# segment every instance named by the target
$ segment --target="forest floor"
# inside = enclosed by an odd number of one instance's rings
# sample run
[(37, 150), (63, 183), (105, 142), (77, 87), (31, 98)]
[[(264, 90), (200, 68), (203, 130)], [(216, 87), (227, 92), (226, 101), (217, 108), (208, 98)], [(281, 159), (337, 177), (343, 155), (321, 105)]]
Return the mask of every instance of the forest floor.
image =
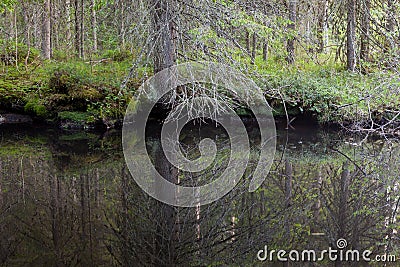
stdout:
[[(139, 78), (131, 79), (123, 93), (120, 86), (132, 63), (132, 58), (121, 52), (109, 51), (97, 59), (73, 60), (60, 56), (45, 62), (33, 57), (17, 65), (8, 65), (3, 62), (0, 72), (0, 114), (10, 112), (30, 115), (36, 120), (60, 125), (65, 128), (89, 128), (98, 125), (113, 127), (122, 121), (126, 107), (135, 91), (151, 72), (151, 69), (139, 68)], [(249, 64), (249, 73), (255, 73), (252, 77), (264, 92), (268, 101), (274, 110), (274, 115), (291, 119), (304, 116), (314, 119), (322, 124), (362, 125), (366, 129), (371, 122), (384, 124), (397, 121), (400, 108), (400, 81), (398, 76), (389, 72), (370, 73), (366, 75), (351, 73), (343, 69), (339, 64), (323, 65), (307, 62), (298, 62), (292, 67), (272, 59), (267, 62), (258, 57), (255, 65)]]

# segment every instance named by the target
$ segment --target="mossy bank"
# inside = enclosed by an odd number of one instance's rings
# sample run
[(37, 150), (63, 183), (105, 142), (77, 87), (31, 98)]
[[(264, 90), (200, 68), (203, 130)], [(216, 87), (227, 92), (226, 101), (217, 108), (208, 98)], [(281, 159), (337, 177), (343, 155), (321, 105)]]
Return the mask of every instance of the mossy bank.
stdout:
[[(19, 64), (3, 60), (0, 72), (0, 112), (5, 113), (10, 112), (29, 115), (36, 121), (43, 121), (53, 124), (57, 124), (64, 128), (81, 128), (105, 127), (110, 128), (120, 125), (128, 102), (142, 82), (152, 74), (151, 68), (140, 68), (138, 77), (129, 81), (126, 89), (121, 91), (121, 83), (132, 64), (133, 54), (126, 51), (109, 51), (92, 59), (82, 60), (70, 59), (64, 55), (56, 55), (52, 61), (43, 61), (39, 59), (39, 52), (32, 49), (29, 56), (23, 53), (25, 48), (21, 47)], [(340, 65), (333, 64), (321, 66), (308, 62), (289, 67), (281, 62), (272, 59), (266, 64), (262, 59), (258, 59), (248, 72), (264, 91), (267, 99), (274, 110), (274, 115), (292, 119), (306, 115), (307, 118), (313, 118), (320, 123), (359, 124), (368, 124), (368, 120), (389, 121), (395, 118), (400, 106), (400, 81), (398, 76), (393, 73), (384, 73), (364, 75), (346, 72)], [(247, 114), (240, 109), (242, 115)]]

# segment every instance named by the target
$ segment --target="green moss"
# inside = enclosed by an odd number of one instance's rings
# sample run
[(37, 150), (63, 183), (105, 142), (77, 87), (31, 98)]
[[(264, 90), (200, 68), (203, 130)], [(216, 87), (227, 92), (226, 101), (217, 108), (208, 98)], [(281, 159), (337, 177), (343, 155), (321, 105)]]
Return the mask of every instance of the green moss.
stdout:
[(56, 68), (50, 75), (48, 85), (50, 92), (60, 94), (68, 94), (68, 92), (79, 86), (81, 82), (78, 77), (74, 77), (72, 70), (65, 69), (61, 68)]
[(70, 121), (80, 123), (89, 123), (94, 122), (94, 116), (86, 112), (75, 112), (65, 111), (63, 112), (59, 112), (58, 114), (58, 118), (61, 120), (66, 121)]
[(42, 103), (42, 101), (36, 98), (33, 98), (26, 103), (24, 107), (24, 111), (28, 113), (33, 114), (39, 117), (44, 118), (48, 118), (50, 115), (46, 108)]
[(103, 97), (97, 89), (86, 86), (80, 86), (82, 87), (77, 87), (72, 90), (71, 89), (68, 93), (72, 98), (73, 99), (87, 100), (94, 101), (98, 101)]
[(45, 116), (46, 118), (48, 114), (45, 106), (43, 105), (37, 105), (36, 107), (35, 105), (34, 111), (37, 116), (45, 118)]
[[(15, 106), (25, 105), (25, 112), (47, 119), (61, 112), (68, 112), (80, 114), (88, 114), (88, 118), (82, 118), (82, 115), (67, 117), (61, 113), (61, 117), (72, 121), (76, 120), (81, 121), (104, 119), (118, 120), (123, 118), (127, 104), (136, 90), (152, 73), (151, 67), (141, 67), (137, 69), (138, 76), (129, 80), (124, 92), (120, 91), (121, 82), (125, 77), (131, 65), (131, 54), (129, 50), (123, 51), (111, 50), (106, 52), (100, 57), (113, 59), (100, 63), (86, 62), (69, 58), (60, 51), (56, 51), (56, 61), (50, 61), (42, 62), (34, 60), (29, 66), (25, 66), (22, 61), (18, 68), (13, 65), (7, 65), (4, 72), (0, 72), (0, 106), (8, 108)], [(393, 118), (394, 114), (386, 114), (388, 110), (397, 111), (400, 103), (400, 96), (397, 91), (400, 86), (398, 77), (391, 78), (391, 73), (372, 74), (368, 75), (352, 74), (343, 70), (343, 66), (337, 63), (328, 61), (322, 66), (299, 58), (295, 66), (289, 66), (278, 59), (271, 57), (265, 63), (259, 55), (256, 59), (255, 65), (247, 65), (254, 80), (264, 92), (276, 115), (285, 115), (283, 100), (290, 115), (296, 116), (302, 113), (314, 113), (321, 122), (331, 122), (354, 121), (362, 119), (368, 119), (369, 108), (376, 118)], [(238, 110), (239, 115), (249, 115), (240, 106)], [(247, 64), (247, 59), (242, 63)]]
[[(400, 104), (400, 97), (396, 92), (398, 87), (395, 83), (395, 78), (390, 78), (394, 81), (389, 81), (387, 77), (376, 75), (367, 75), (353, 74), (346, 71), (327, 70), (324, 68), (313, 71), (283, 70), (267, 76), (267, 78), (259, 82), (266, 94), (267, 98), (278, 114), (282, 113), (283, 109), (282, 101), (286, 101), (286, 106), (290, 114), (295, 115), (300, 112), (307, 112), (314, 113), (318, 118), (320, 122), (352, 122), (356, 120), (368, 120), (369, 109), (381, 114), (388, 109), (397, 110), (398, 104)], [(381, 82), (383, 78), (387, 83)]]

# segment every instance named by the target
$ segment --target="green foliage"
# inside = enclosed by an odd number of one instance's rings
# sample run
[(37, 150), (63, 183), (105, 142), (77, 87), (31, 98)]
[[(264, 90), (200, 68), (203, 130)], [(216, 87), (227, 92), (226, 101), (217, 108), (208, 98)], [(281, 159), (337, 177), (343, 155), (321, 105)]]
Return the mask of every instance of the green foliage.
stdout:
[[(329, 63), (323, 66), (317, 64), (304, 61), (300, 61), (294, 66), (289, 66), (281, 64), (277, 64), (275, 59), (271, 59), (265, 62), (258, 57), (254, 71), (258, 74), (254, 79), (266, 92), (267, 98), (274, 109), (274, 114), (283, 116), (287, 111), (289, 115), (298, 115), (301, 113), (310, 113), (316, 115), (320, 122), (353, 122), (357, 120), (368, 120), (369, 110), (376, 111), (376, 114), (383, 114), (385, 109), (392, 109), (397, 110), (397, 107), (400, 102), (400, 98), (396, 92), (395, 85), (396, 78), (389, 78), (390, 74), (384, 75), (385, 78), (373, 74), (367, 75), (356, 74), (345, 71), (342, 66)], [(286, 111), (283, 105), (283, 100), (286, 104)], [(386, 80), (385, 84), (382, 79)]]
[(72, 58), (72, 55), (66, 51), (62, 50), (55, 49), (57, 50), (53, 50), (52, 57), (53, 60), (61, 62), (66, 62)]
[(27, 45), (21, 43), (17, 43), (17, 46), (14, 42), (6, 41), (0, 38), (0, 60), (3, 64), (8, 65), (16, 65), (16, 59), (18, 63), (26, 63), (30, 64), (35, 60), (39, 58), (40, 52), (38, 49), (30, 47), (29, 49)]
[(122, 62), (126, 60), (132, 59), (132, 54), (129, 50), (125, 49), (117, 49), (113, 50), (107, 50), (103, 52), (102, 57), (105, 58), (111, 58), (113, 61), (118, 62)]
[(30, 113), (42, 118), (45, 118), (49, 116), (49, 114), (46, 108), (43, 104), (42, 101), (36, 98), (30, 100), (25, 104), (24, 109), (25, 112)]
[(55, 93), (62, 94), (66, 94), (70, 91), (72, 91), (76, 88), (80, 86), (82, 82), (80, 77), (77, 73), (76, 69), (63, 66), (61, 66), (54, 69), (50, 75), (48, 87), (50, 91)]
[(14, 0), (1, 0), (0, 3), (0, 13), (3, 13), (5, 11), (12, 11), (14, 7), (14, 5), (18, 2)]
[(58, 113), (58, 117), (60, 120), (64, 120), (76, 122), (93, 122), (94, 120), (92, 115), (88, 113), (84, 112), (75, 112), (63, 111), (65, 112), (60, 112)]
[[(226, 48), (234, 55), (234, 60), (240, 62), (254, 74), (253, 78), (265, 92), (266, 98), (274, 109), (274, 114), (278, 116), (285, 116), (286, 112), (293, 117), (303, 113), (312, 114), (318, 117), (320, 122), (350, 122), (361, 119), (368, 119), (369, 107), (376, 118), (386, 117), (393, 118), (394, 114), (388, 114), (385, 110), (396, 110), (400, 101), (400, 97), (396, 91), (400, 85), (396, 77), (390, 78), (391, 74), (383, 75), (368, 74), (368, 75), (352, 74), (344, 70), (341, 64), (331, 62), (322, 54), (318, 60), (326, 62), (322, 65), (300, 57), (294, 66), (288, 66), (285, 60), (285, 52), (275, 54), (264, 61), (261, 56), (257, 56), (254, 65), (249, 65), (249, 58), (237, 49)], [(101, 55), (102, 59), (111, 57), (111, 61), (99, 61), (85, 62), (69, 58), (65, 52), (54, 51), (58, 61), (49, 61), (42, 65), (25, 68), (21, 64), (18, 69), (12, 65), (7, 66), (7, 70), (0, 80), (0, 101), (2, 106), (11, 106), (16, 103), (24, 103), (25, 111), (39, 117), (48, 118), (59, 112), (81, 112), (90, 114), (93, 120), (122, 119), (127, 105), (135, 91), (147, 77), (153, 75), (151, 66), (137, 68), (137, 76), (128, 81), (127, 86), (124, 91), (120, 91), (121, 82), (131, 65), (131, 54), (126, 50), (107, 50)], [(201, 32), (205, 42), (218, 42), (214, 31)], [(248, 113), (239, 107), (238, 111), (244, 116)], [(192, 34), (196, 35), (200, 29), (193, 29)]]

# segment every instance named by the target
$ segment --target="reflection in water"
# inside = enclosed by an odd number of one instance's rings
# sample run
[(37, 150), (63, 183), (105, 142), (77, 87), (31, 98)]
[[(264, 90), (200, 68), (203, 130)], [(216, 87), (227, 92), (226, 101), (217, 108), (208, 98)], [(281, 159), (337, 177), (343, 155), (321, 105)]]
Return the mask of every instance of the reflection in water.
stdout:
[[(320, 250), (335, 246), (338, 238), (345, 238), (350, 249), (371, 249), (376, 254), (390, 253), (400, 255), (398, 212), (399, 204), (398, 178), (399, 168), (399, 149), (396, 143), (385, 143), (380, 140), (372, 140), (362, 146), (354, 146), (358, 142), (350, 137), (314, 129), (279, 133), (278, 152), (271, 172), (261, 188), (253, 193), (248, 193), (248, 185), (257, 157), (256, 149), (251, 156), (251, 163), (244, 178), (232, 192), (216, 202), (198, 208), (175, 208), (160, 203), (145, 194), (131, 178), (123, 159), (119, 132), (102, 135), (83, 133), (64, 133), (51, 130), (31, 129), (27, 130), (0, 128), (0, 262), (4, 266), (256, 266), (265, 264), (257, 260), (257, 252), (266, 245), (271, 249), (313, 249)], [(185, 129), (181, 136), (182, 146), (190, 159), (198, 157), (197, 143), (204, 137), (213, 138), (217, 143), (219, 155), (211, 167), (201, 173), (180, 172), (168, 163), (161, 152), (160, 142), (156, 135), (149, 136), (148, 149), (159, 172), (174, 182), (193, 184), (209, 182), (223, 170), (229, 158), (230, 145), (224, 132), (210, 126), (202, 131), (191, 128)], [(292, 263), (293, 266), (332, 266), (329, 261), (314, 263)], [(248, 131), (257, 138), (257, 129), (249, 126)]]

